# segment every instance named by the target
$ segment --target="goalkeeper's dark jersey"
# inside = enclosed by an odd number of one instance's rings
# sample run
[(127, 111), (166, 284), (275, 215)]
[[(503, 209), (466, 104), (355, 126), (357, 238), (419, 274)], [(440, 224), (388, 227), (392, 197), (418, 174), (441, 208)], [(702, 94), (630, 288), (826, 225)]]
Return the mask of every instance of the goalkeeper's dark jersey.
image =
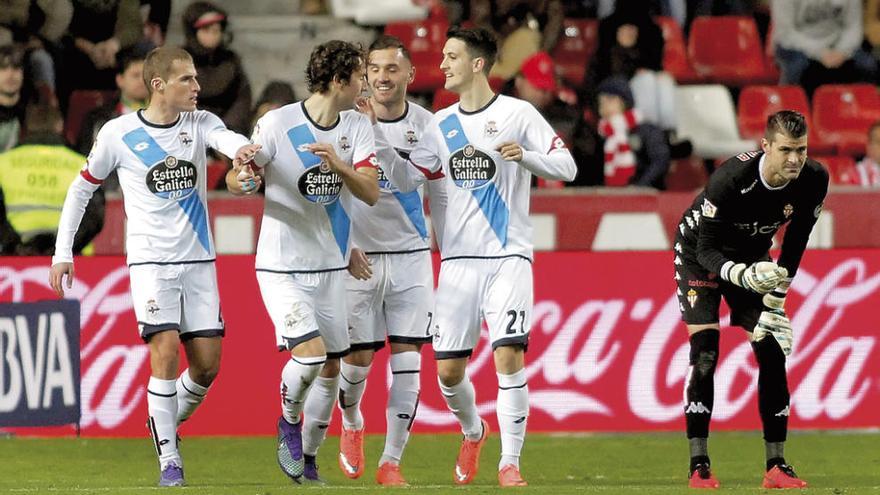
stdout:
[(675, 250), (686, 262), (699, 264), (710, 272), (719, 274), (723, 265), (729, 261), (737, 263), (749, 263), (767, 258), (774, 234), (784, 225), (788, 224), (777, 263), (787, 269), (790, 277), (794, 276), (803, 254), (811, 231), (819, 215), (828, 188), (829, 176), (821, 164), (808, 158), (798, 178), (779, 188), (770, 188), (762, 179), (759, 172), (764, 152), (747, 152), (728, 159), (711, 176), (708, 184), (685, 212), (678, 227)]

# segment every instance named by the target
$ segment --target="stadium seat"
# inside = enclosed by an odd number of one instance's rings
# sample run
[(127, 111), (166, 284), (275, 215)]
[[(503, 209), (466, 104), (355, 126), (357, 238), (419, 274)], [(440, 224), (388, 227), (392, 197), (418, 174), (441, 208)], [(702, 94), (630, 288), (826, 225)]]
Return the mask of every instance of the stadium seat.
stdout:
[(68, 109), (65, 124), (64, 136), (68, 143), (75, 144), (77, 140), (83, 120), (88, 113), (93, 109), (101, 106), (113, 98), (116, 92), (112, 90), (76, 90), (71, 93), (68, 105)]
[(445, 78), (439, 68), (443, 58), (442, 49), (446, 39), (446, 33), (449, 27), (448, 22), (442, 19), (429, 19), (424, 21), (404, 22), (395, 22), (387, 24), (384, 30), (385, 34), (398, 37), (408, 47), (416, 72), (414, 82), (409, 86), (409, 90), (416, 93), (429, 93), (443, 86)]
[(811, 112), (806, 94), (800, 86), (780, 86), (758, 85), (744, 87), (740, 94), (737, 113), (740, 133), (743, 138), (758, 141), (763, 137), (766, 124), (766, 120), (769, 115), (784, 109), (794, 110), (803, 114), (807, 120), (809, 131), (809, 137), (808, 144), (810, 153), (825, 155), (835, 153), (833, 144), (823, 141), (812, 124)]
[(434, 112), (447, 107), (456, 103), (460, 100), (457, 94), (441, 87), (435, 91), (432, 104), (432, 108)]
[(829, 173), (832, 184), (858, 184), (858, 178), (855, 169), (856, 162), (852, 157), (843, 155), (830, 155), (828, 156), (812, 156), (810, 157), (819, 162), (825, 166)]
[(834, 145), (838, 154), (856, 156), (864, 154), (867, 140), (867, 131), (872, 124), (880, 119), (880, 97), (875, 86), (868, 84), (855, 84), (851, 85), (821, 85), (815, 92), (813, 99), (813, 121), (820, 138)]
[(731, 16), (700, 16), (693, 21), (688, 42), (688, 55), (697, 75), (708, 81), (734, 86), (772, 82), (765, 67), (764, 52), (754, 19), (749, 17)]
[(575, 87), (580, 87), (584, 79), (585, 71), (596, 48), (598, 31), (598, 21), (594, 19), (582, 19), (566, 18), (563, 24), (563, 33), (551, 54), (563, 79)]
[(737, 125), (734, 103), (728, 88), (722, 85), (688, 85), (676, 87), (676, 115), (678, 123), (677, 134), (682, 139), (689, 139), (693, 146), (695, 155), (705, 159), (724, 159), (743, 152), (757, 149), (758, 145), (755, 141), (741, 139)]
[(664, 41), (663, 68), (673, 76), (678, 83), (682, 84), (695, 83), (701, 81), (688, 60), (686, 47), (682, 30), (675, 19), (670, 17), (659, 16), (654, 18), (662, 30)]

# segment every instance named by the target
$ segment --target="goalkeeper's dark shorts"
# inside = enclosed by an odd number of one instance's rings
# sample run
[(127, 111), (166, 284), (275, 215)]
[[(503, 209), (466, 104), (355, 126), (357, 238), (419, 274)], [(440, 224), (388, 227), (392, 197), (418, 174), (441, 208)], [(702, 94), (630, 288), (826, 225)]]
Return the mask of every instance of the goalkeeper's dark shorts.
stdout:
[(674, 264), (678, 300), (683, 322), (689, 324), (698, 325), (716, 323), (720, 321), (719, 313), (722, 296), (730, 309), (730, 325), (739, 326), (751, 332), (757, 323), (759, 317), (764, 308), (761, 295), (746, 290), (721, 279), (719, 275), (710, 272), (693, 259), (676, 252)]

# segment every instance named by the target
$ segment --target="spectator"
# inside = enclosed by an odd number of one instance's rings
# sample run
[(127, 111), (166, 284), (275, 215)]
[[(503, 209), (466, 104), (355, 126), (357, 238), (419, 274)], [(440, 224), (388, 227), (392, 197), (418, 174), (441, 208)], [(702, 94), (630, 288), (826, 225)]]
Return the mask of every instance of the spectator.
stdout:
[[(558, 96), (559, 89), (555, 74), (555, 65), (550, 55), (545, 52), (538, 52), (525, 60), (512, 85), (513, 95), (529, 102), (539, 111), (570, 149), (579, 170), (573, 185), (594, 185), (601, 184), (601, 177), (596, 178), (594, 172), (602, 166), (598, 135), (584, 122), (583, 114), (578, 106), (563, 102)], [(593, 177), (588, 177), (593, 172)]]
[(2, 188), (0, 188), (0, 255), (14, 255), (21, 240), (20, 237), (11, 225), (8, 220)]
[(848, 184), (857, 185), (874, 188), (880, 188), (880, 120), (871, 126), (868, 132), (868, 139), (866, 149), (866, 156), (860, 161), (856, 165), (854, 169), (842, 174), (842, 182)]
[(0, 46), (0, 152), (8, 150), (17, 144), (21, 133), (27, 101), (22, 92), (24, 77), (22, 62), (22, 52), (13, 45)]
[(252, 130), (256, 123), (266, 112), (297, 101), (293, 87), (289, 83), (282, 81), (270, 81), (263, 90), (252, 112), (250, 123), (250, 127)]
[(171, 12), (171, 0), (140, 0), (141, 10), (143, 15), (144, 29), (143, 37), (147, 44), (153, 47), (164, 45)]
[[(663, 71), (663, 59), (664, 41), (661, 28), (641, 5), (642, 0), (617, 0), (614, 12), (599, 22), (597, 50), (588, 69), (585, 79), (588, 83), (586, 93), (600, 82), (615, 76), (624, 78), (629, 81), (636, 105), (645, 122), (655, 124), (667, 132), (676, 129), (675, 108), (675, 82), (671, 75)], [(584, 102), (592, 98), (588, 93)]]
[[(674, 18), (679, 25), (683, 27), (687, 25), (689, 15), (698, 15), (691, 12), (698, 6), (715, 0), (642, 0), (638, 5), (638, 9), (653, 17), (656, 16), (662, 16)], [(597, 6), (597, 17), (603, 19), (611, 15), (617, 8), (618, 0), (596, 0)]]
[(62, 56), (59, 62), (58, 95), (64, 110), (71, 92), (76, 89), (113, 89), (116, 72), (117, 56), (120, 52), (129, 49), (143, 38), (143, 21), (141, 17), (139, 0), (73, 0), (73, 14), (68, 34), (62, 41)]
[(199, 108), (216, 114), (225, 122), (228, 128), (240, 133), (245, 133), (249, 130), (251, 106), (251, 91), (249, 82), (238, 55), (227, 47), (230, 37), (227, 28), (227, 12), (210, 3), (199, 1), (189, 5), (183, 15), (184, 30), (186, 35), (186, 43), (183, 48), (191, 54), (198, 74), (198, 79), (201, 89), (199, 96)]
[[(26, 124), (28, 132), (20, 145), (0, 155), (0, 188), (3, 192), (8, 220), (14, 230), (21, 237), (21, 242), (16, 249), (16, 253), (22, 255), (50, 255), (54, 252), (55, 238), (62, 207), (70, 184), (82, 168), (86, 158), (67, 148), (62, 135), (63, 121), (60, 112), (54, 107), (45, 104), (28, 106)], [(96, 194), (86, 208), (83, 224), (74, 241), (74, 251), (89, 254), (88, 244), (102, 229), (104, 217), (104, 194)]]
[(605, 184), (609, 186), (621, 186), (629, 184), (655, 188), (661, 190), (665, 189), (665, 179), (670, 163), (670, 150), (662, 131), (654, 125), (642, 121), (639, 111), (633, 108), (634, 102), (631, 90), (625, 79), (618, 77), (612, 77), (602, 82), (598, 88), (599, 133), (604, 139), (604, 168)]
[(771, 4), (771, 16), (774, 22), (774, 35), (775, 57), (781, 73), (780, 84), (801, 84), (810, 97), (818, 85), (832, 83), (850, 83), (858, 81), (873, 81), (877, 70), (877, 62), (868, 52), (862, 49), (863, 35), (862, 0), (843, 0), (832, 2), (825, 0), (803, 0), (795, 2), (788, 0), (774, 0)]
[[(112, 101), (87, 113), (82, 122), (76, 144), (76, 150), (83, 155), (87, 155), (100, 128), (108, 121), (118, 116), (132, 112), (145, 107), (148, 94), (143, 77), (143, 70), (144, 58), (139, 54), (129, 53), (120, 57), (120, 62), (117, 68), (116, 85), (119, 91)], [(104, 187), (108, 189), (106, 181)]]
[[(511, 79), (518, 71), (525, 59), (537, 51), (551, 52), (562, 34), (564, 15), (563, 1), (558, 0), (470, 0), (467, 7), (450, 9), (450, 23), (454, 25), (469, 19), (478, 26), (492, 30), (498, 38), (498, 59), (492, 70), (491, 75), (506, 80)], [(446, 2), (451, 5), (457, 2)]]

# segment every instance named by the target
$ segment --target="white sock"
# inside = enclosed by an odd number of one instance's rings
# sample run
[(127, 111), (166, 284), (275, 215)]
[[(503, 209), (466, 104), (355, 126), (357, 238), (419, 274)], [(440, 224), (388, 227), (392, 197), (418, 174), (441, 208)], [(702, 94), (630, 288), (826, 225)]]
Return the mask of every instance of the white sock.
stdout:
[(201, 385), (193, 381), (189, 374), (189, 369), (185, 369), (176, 381), (177, 403), (177, 408), (176, 423), (179, 425), (191, 416), (197, 407), (201, 404), (210, 388)]
[(497, 373), (499, 388), (497, 399), (497, 411), (501, 440), (501, 460), (499, 464), (499, 470), (506, 465), (512, 464), (518, 468), (520, 455), (524, 441), (528, 414), (529, 414), (528, 389), (525, 370), (521, 370), (509, 375)]
[(420, 353), (411, 351), (390, 355), (390, 365), (392, 372), (392, 379), (386, 411), (386, 436), (384, 450), (379, 462), (380, 466), (387, 461), (399, 465), (418, 407), (420, 388)]
[(303, 452), (307, 455), (317, 455), (318, 449), (324, 440), (332, 415), (334, 403), (337, 395), (339, 378), (339, 377), (328, 378), (319, 376), (315, 379), (312, 389), (305, 400), (305, 415), (306, 419), (303, 430)]
[(174, 460), (180, 464), (180, 457), (178, 451), (176, 429), (177, 403), (176, 380), (165, 380), (154, 377), (150, 377), (147, 388), (147, 394), (149, 418), (149, 425), (159, 459), (160, 469), (164, 468), (170, 461)]
[(282, 400), (281, 404), (283, 417), (288, 423), (295, 424), (300, 422), (300, 416), (304, 406), (304, 402), (310, 388), (326, 360), (326, 356), (319, 356), (315, 357), (293, 357), (287, 362), (282, 371), (282, 378), (280, 387)]
[(463, 434), (470, 440), (478, 440), (482, 434), (482, 429), (481, 420), (476, 409), (475, 392), (473, 385), (466, 373), (463, 380), (457, 384), (450, 387), (445, 386), (440, 381), (440, 388), (449, 409), (456, 417), (461, 425)]
[(366, 384), (366, 380), (370, 370), (370, 365), (364, 366), (357, 366), (341, 361), (339, 388), (339, 407), (342, 413), (342, 419), (344, 428), (348, 430), (360, 430), (364, 428), (364, 423), (360, 408), (360, 402), (365, 390)]

